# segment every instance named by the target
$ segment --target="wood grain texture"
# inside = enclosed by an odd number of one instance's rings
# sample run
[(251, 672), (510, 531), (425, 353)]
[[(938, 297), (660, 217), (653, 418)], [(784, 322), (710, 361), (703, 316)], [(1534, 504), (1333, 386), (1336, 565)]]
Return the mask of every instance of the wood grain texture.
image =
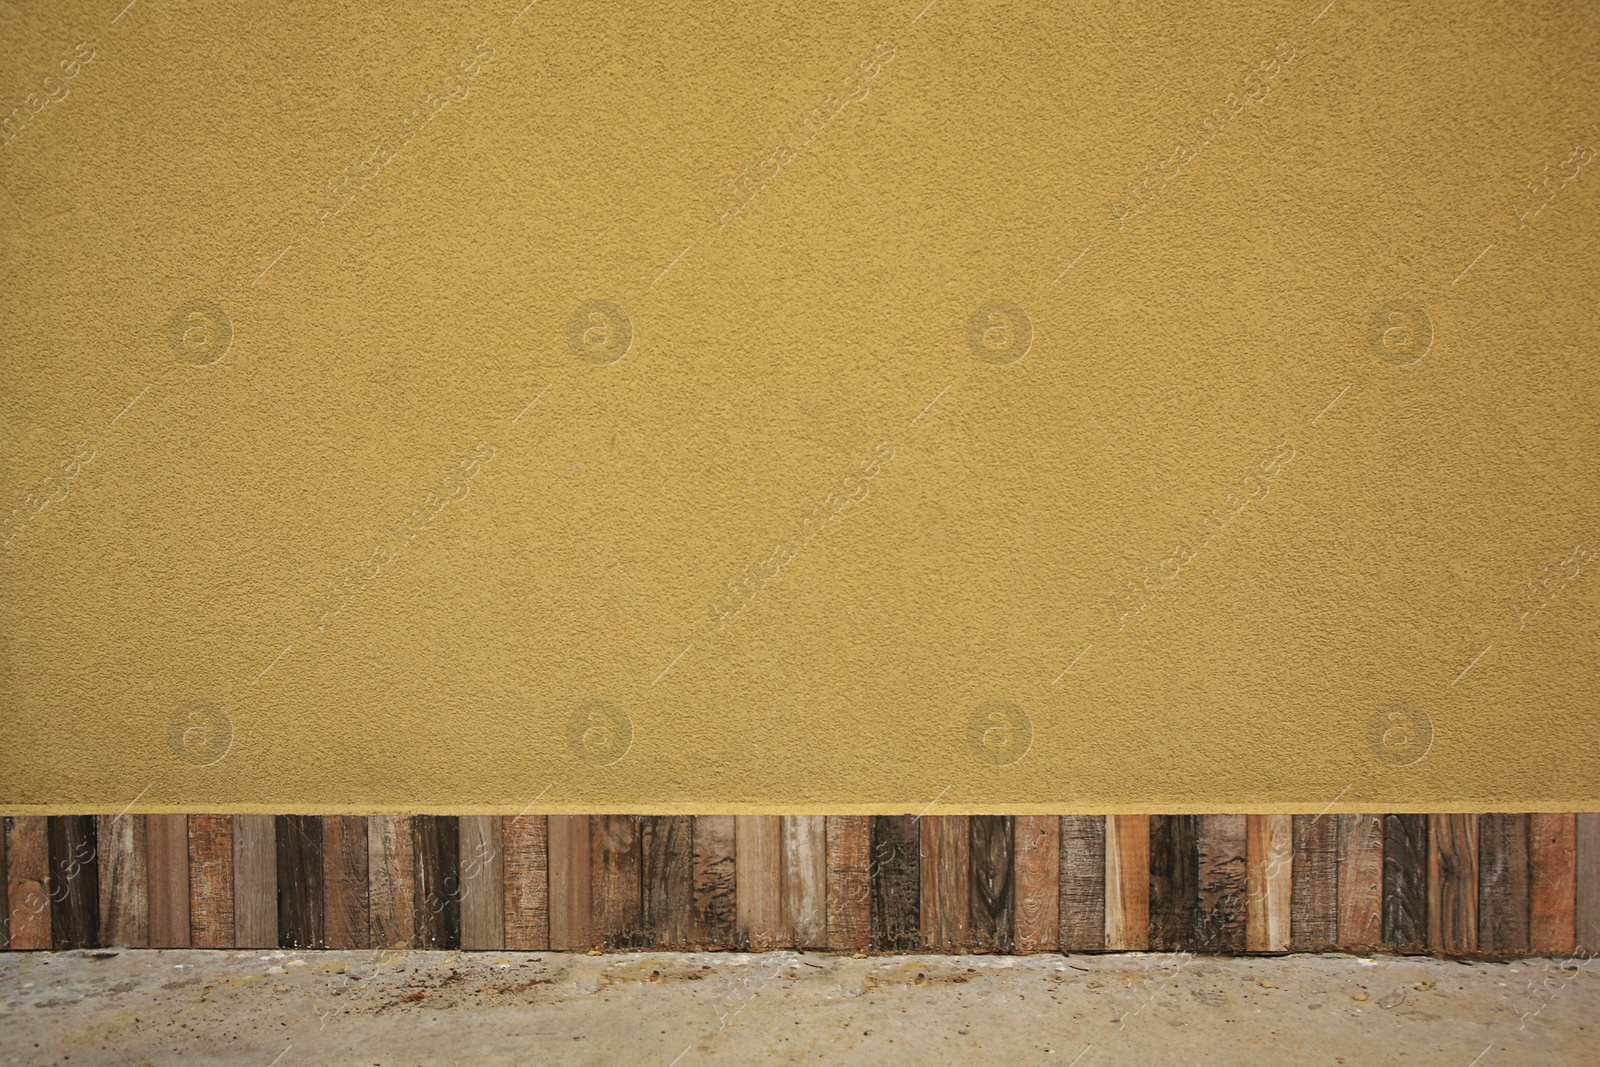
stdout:
[(871, 816), (870, 915), (870, 945), (875, 951), (914, 951), (920, 946), (921, 824), (916, 816)]
[(11, 916), (9, 904), (9, 868), (6, 858), (6, 841), (10, 828), (10, 817), (0, 817), (0, 950), (10, 950), (10, 936)]
[(1249, 815), (1247, 819), (1247, 881), (1246, 948), (1247, 952), (1284, 952), (1288, 950), (1291, 933), (1291, 918), (1293, 862), (1293, 817), (1285, 815)]
[(695, 943), (694, 900), (694, 818), (689, 815), (642, 817), (641, 822), (642, 888), (643, 929), (646, 943), (654, 947), (680, 950), (689, 948)]
[(103, 815), (97, 817), (97, 849), (99, 861), (99, 925), (101, 945), (144, 948), (149, 946), (146, 820), (145, 815), (123, 814), (119, 816)]
[(826, 862), (826, 946), (830, 951), (854, 953), (867, 951), (871, 943), (871, 816), (826, 816), (827, 857)]
[(1199, 903), (1199, 866), (1198, 815), (1151, 815), (1149, 819), (1149, 917), (1148, 948), (1154, 951), (1177, 951), (1191, 949), (1194, 937)]
[(1105, 817), (1105, 948), (1109, 951), (1143, 951), (1149, 946), (1150, 815), (1114, 815)]
[(1580, 813), (1575, 818), (1575, 951), (1592, 955), (1600, 955), (1600, 813)]
[(695, 816), (693, 827), (693, 938), (696, 944), (711, 946), (726, 946), (734, 944), (736, 937), (736, 829), (734, 816)]
[(504, 894), (504, 868), (501, 817), (493, 815), (459, 816), (459, 866), (461, 882), (461, 948), (468, 950), (497, 950), (505, 947), (503, 902)]
[(322, 821), (316, 816), (289, 815), (276, 817), (275, 830), (279, 947), (309, 949), (326, 947), (324, 913)]
[(1338, 817), (1324, 814), (1292, 816), (1293, 852), (1291, 867), (1290, 948), (1294, 951), (1327, 951), (1334, 947), (1338, 939)]
[(1531, 815), (1529, 825), (1530, 865), (1530, 949), (1541, 955), (1569, 955), (1576, 946), (1576, 817), (1571, 814), (1536, 814)]
[(236, 815), (232, 817), (234, 853), (234, 929), (235, 945), (240, 948), (262, 948), (278, 946), (277, 909), (276, 820), (273, 816)]
[(1529, 819), (1526, 814), (1506, 813), (1486, 813), (1479, 817), (1478, 949), (1488, 953), (1518, 953), (1527, 951), (1529, 942)]
[(461, 889), (459, 859), (459, 822), (455, 816), (419, 815), (412, 818), (416, 913), (415, 924), (415, 945), (420, 948), (441, 949), (456, 949), (461, 947), (460, 903)]
[(1338, 859), (1338, 920), (1337, 943), (1340, 950), (1356, 952), (1378, 948), (1383, 942), (1384, 835), (1384, 817), (1379, 814), (1339, 814)]
[(739, 945), (754, 951), (763, 951), (778, 947), (784, 942), (782, 899), (782, 876), (783, 848), (780, 816), (735, 816), (736, 939)]
[(362, 816), (326, 816), (321, 818), (322, 827), (323, 895), (324, 936), (329, 949), (370, 948), (369, 852), (367, 818)]
[(1243, 815), (1206, 815), (1198, 817), (1197, 838), (1197, 902), (1193, 947), (1196, 952), (1244, 953), (1248, 885), (1247, 878), (1248, 852), (1247, 817)]
[(1107, 890), (1105, 820), (1102, 816), (1070, 815), (1061, 817), (1059, 929), (1060, 949), (1065, 952), (1104, 950), (1106, 933), (1105, 899)]
[(190, 945), (195, 948), (234, 948), (235, 944), (233, 819), (227, 815), (196, 814), (188, 816), (190, 925)]
[(369, 941), (374, 948), (393, 948), (411, 947), (416, 943), (415, 905), (416, 867), (412, 821), (410, 817), (374, 816), (368, 818), (367, 836), (368, 858)]
[(626, 815), (593, 815), (591, 819), (591, 882), (595, 933), (606, 948), (639, 948), (645, 944), (642, 904), (642, 862), (638, 817)]
[(544, 951), (549, 948), (549, 888), (547, 820), (545, 815), (502, 816), (501, 836), (504, 860), (503, 915), (505, 949)]
[(147, 863), (150, 947), (155, 948), (189, 948), (191, 933), (190, 920), (187, 815), (151, 814), (147, 817)]
[(782, 836), (783, 862), (781, 885), (783, 942), (794, 947), (823, 949), (827, 947), (826, 869), (827, 863), (826, 819), (821, 816), (787, 816), (781, 816), (780, 831)]
[(1427, 951), (1429, 924), (1428, 876), (1429, 834), (1429, 816), (1419, 814), (1389, 814), (1384, 816), (1383, 876), (1383, 916), (1382, 937), (1384, 945), (1396, 952), (1418, 953)]
[(97, 830), (94, 816), (48, 816), (49, 892), (51, 911), (51, 944), (55, 950), (91, 948), (99, 944), (98, 865), (96, 844)]
[(52, 943), (51, 918), (49, 837), (47, 816), (14, 816), (6, 818), (6, 869), (8, 912), (9, 945), (12, 950), (49, 950)]
[(968, 817), (969, 833), (969, 904), (968, 943), (973, 951), (1010, 953), (1014, 951), (1014, 882), (1013, 878), (1015, 818), (1011, 816), (974, 815)]
[(560, 951), (580, 951), (589, 949), (596, 944), (592, 918), (591, 883), (591, 816), (550, 815), (548, 819), (550, 938), (550, 949)]
[(921, 821), (920, 894), (920, 929), (922, 950), (930, 952), (966, 952), (970, 946), (971, 898), (971, 834), (968, 815), (925, 816)]
[(1465, 814), (1430, 814), (1428, 886), (1429, 926), (1429, 948), (1436, 952), (1459, 953), (1476, 951), (1478, 930), (1477, 892), (1478, 888), (1478, 816)]
[(1052, 816), (1017, 816), (1014, 822), (1013, 884), (1015, 951), (1025, 954), (1056, 951), (1059, 947), (1061, 817)]

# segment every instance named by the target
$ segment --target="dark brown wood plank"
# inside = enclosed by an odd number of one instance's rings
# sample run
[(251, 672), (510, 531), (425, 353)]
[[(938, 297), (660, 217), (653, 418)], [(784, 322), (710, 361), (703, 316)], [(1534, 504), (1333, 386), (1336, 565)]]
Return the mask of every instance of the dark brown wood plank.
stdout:
[(48, 837), (52, 948), (59, 950), (97, 947), (99, 940), (98, 871), (95, 816), (48, 816)]
[(1389, 814), (1384, 817), (1382, 943), (1392, 951), (1407, 953), (1427, 952), (1429, 925), (1428, 875), (1429, 859), (1429, 816), (1417, 814)]
[(1243, 815), (1204, 815), (1197, 818), (1197, 903), (1192, 944), (1196, 952), (1235, 954), (1245, 952), (1247, 884), (1247, 817)]
[(542, 815), (502, 816), (503, 877), (504, 881), (503, 915), (505, 949), (535, 951), (549, 949), (549, 892), (547, 818)]
[(1091, 952), (1104, 950), (1106, 929), (1105, 896), (1107, 885), (1105, 847), (1105, 822), (1103, 816), (1069, 815), (1061, 818), (1059, 932), (1061, 950), (1065, 952)]
[(416, 944), (416, 881), (415, 834), (411, 817), (370, 816), (367, 829), (368, 857), (369, 941), (375, 948), (409, 948)]
[(1190, 949), (1196, 932), (1199, 901), (1199, 862), (1198, 815), (1152, 815), (1149, 819), (1149, 859), (1148, 948), (1153, 951), (1180, 951)]
[(715, 948), (732, 948), (736, 942), (736, 830), (734, 816), (695, 816), (693, 826), (693, 940), (698, 945)]
[(1479, 817), (1479, 890), (1478, 905), (1479, 927), (1478, 950), (1489, 953), (1508, 954), (1527, 952), (1529, 943), (1529, 820), (1527, 814), (1507, 813), (1485, 813)]
[(548, 847), (550, 910), (550, 949), (558, 951), (581, 951), (591, 949), (596, 943), (593, 921), (591, 880), (592, 862), (591, 815), (550, 815), (548, 819)]
[(970, 817), (963, 815), (925, 816), (921, 821), (920, 896), (921, 948), (927, 952), (966, 952), (971, 944), (971, 846)]
[(1290, 949), (1294, 951), (1327, 951), (1334, 947), (1338, 939), (1338, 826), (1337, 815), (1293, 815), (1293, 854), (1291, 866)]
[(415, 947), (434, 949), (457, 949), (461, 947), (459, 844), (459, 825), (455, 816), (419, 815), (412, 818), (413, 844), (416, 878), (414, 894), (416, 903)]
[(150, 947), (155, 948), (190, 948), (191, 929), (190, 918), (187, 815), (151, 814), (147, 816), (147, 863)]
[(780, 817), (771, 815), (735, 816), (736, 926), (739, 944), (753, 951), (764, 951), (783, 946), (786, 942), (782, 910), (782, 877), (783, 849)]
[(97, 848), (99, 864), (99, 932), (102, 946), (149, 947), (148, 899), (146, 860), (147, 848), (145, 815), (124, 814), (118, 816), (104, 815), (97, 817)]
[(1381, 947), (1383, 940), (1384, 831), (1384, 818), (1381, 814), (1339, 814), (1338, 861), (1338, 948), (1352, 952), (1368, 951)]
[(871, 948), (878, 951), (915, 951), (920, 945), (920, 881), (921, 833), (920, 820), (913, 816), (872, 816), (871, 821), (871, 852), (870, 887), (871, 891), (870, 936)]
[(642, 868), (642, 922), (645, 943), (658, 948), (687, 949), (694, 943), (694, 821), (690, 815), (642, 817), (640, 821)]
[(1105, 948), (1112, 951), (1144, 951), (1148, 946), (1149, 929), (1150, 853), (1150, 815), (1113, 815), (1106, 818)]
[(235, 948), (233, 820), (229, 815), (195, 814), (188, 816), (190, 924), (190, 945), (195, 948)]
[(324, 912), (322, 823), (317, 816), (283, 815), (276, 817), (275, 829), (277, 869), (279, 947), (313, 949), (326, 947)]
[(801, 948), (827, 948), (826, 918), (826, 819), (821, 816), (786, 816), (780, 819), (783, 855), (781, 885), (783, 943)]
[(871, 945), (871, 816), (828, 816), (826, 823), (827, 851), (826, 887), (827, 907), (827, 949), (837, 952), (865, 952)]
[(369, 859), (368, 824), (365, 816), (323, 816), (321, 820), (324, 935), (327, 947), (334, 949), (374, 948), (370, 941)]
[(591, 831), (593, 835), (591, 880), (595, 930), (603, 945), (610, 948), (639, 948), (645, 944), (642, 903), (642, 864), (639, 817), (628, 815), (591, 815)]
[(50, 888), (50, 859), (48, 821), (46, 816), (15, 816), (6, 818), (6, 842), (9, 945), (12, 950), (49, 950), (52, 944)]
[(1050, 816), (1018, 816), (1014, 823), (1013, 895), (1014, 907), (1015, 951), (1025, 954), (1056, 951), (1059, 947), (1061, 817)]
[(236, 815), (232, 817), (234, 842), (234, 934), (236, 946), (240, 948), (264, 948), (278, 946), (277, 904), (276, 819), (271, 815)]
[(1529, 826), (1530, 858), (1530, 949), (1538, 955), (1569, 955), (1574, 951), (1576, 942), (1576, 818), (1572, 814), (1535, 813), (1531, 816)]
[(1581, 813), (1576, 815), (1575, 854), (1575, 951), (1592, 955), (1600, 955), (1600, 813)]
[(1015, 818), (1010, 816), (969, 816), (969, 943), (973, 951), (1010, 953), (1015, 950), (1013, 868), (1015, 844)]
[(1478, 815), (1452, 814), (1431, 814), (1428, 879), (1429, 919), (1429, 946), (1431, 950), (1446, 953), (1476, 952), (1478, 928), (1477, 898), (1478, 880)]

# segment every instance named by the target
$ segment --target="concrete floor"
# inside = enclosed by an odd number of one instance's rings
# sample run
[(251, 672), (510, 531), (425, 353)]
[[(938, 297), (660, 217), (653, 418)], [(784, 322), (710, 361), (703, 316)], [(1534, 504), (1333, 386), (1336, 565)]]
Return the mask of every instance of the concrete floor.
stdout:
[(1074, 1065), (1400, 1065), (1454, 1067), (1600, 1065), (1600, 968), (1583, 959), (1464, 964), (1434, 959), (1331, 956), (1231, 959), (1177, 955), (844, 957), (819, 954), (626, 954), (105, 950), (64, 953), (0, 953), (0, 1064), (244, 1064), (279, 1067), (307, 1064), (653, 1064), (666, 1067), (765, 1062), (878, 1065), (970, 1063)]

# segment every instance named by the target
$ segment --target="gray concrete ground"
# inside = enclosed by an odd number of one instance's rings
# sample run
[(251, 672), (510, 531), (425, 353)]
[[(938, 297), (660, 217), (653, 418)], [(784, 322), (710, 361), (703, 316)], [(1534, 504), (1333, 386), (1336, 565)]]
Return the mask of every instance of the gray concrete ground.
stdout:
[(1318, 956), (1232, 959), (1151, 954), (1091, 956), (888, 956), (857, 958), (820, 954), (625, 954), (104, 950), (0, 955), (0, 1062), (8, 1064), (233, 1064), (281, 1067), (309, 1064), (653, 1064), (662, 1067), (757, 1063), (898, 1064), (1250, 1065), (1502, 1067), (1600, 1064), (1600, 969), (1584, 959), (1473, 963), (1417, 958)]

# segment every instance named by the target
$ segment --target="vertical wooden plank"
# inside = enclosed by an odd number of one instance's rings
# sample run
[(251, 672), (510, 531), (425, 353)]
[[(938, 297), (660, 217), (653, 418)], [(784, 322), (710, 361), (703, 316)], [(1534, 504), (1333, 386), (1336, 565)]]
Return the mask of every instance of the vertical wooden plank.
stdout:
[(385, 948), (411, 947), (416, 943), (416, 886), (415, 835), (411, 817), (368, 816), (367, 832), (368, 856), (369, 941), (374, 947)]
[(1338, 859), (1338, 916), (1337, 945), (1343, 951), (1361, 951), (1377, 948), (1383, 943), (1384, 857), (1384, 817), (1379, 814), (1339, 814)]
[(1576, 942), (1576, 817), (1572, 814), (1535, 813), (1529, 821), (1530, 860), (1530, 949), (1538, 955), (1567, 955), (1573, 952)]
[(1107, 929), (1105, 907), (1107, 885), (1105, 817), (1072, 815), (1061, 818), (1059, 927), (1060, 947), (1063, 952), (1104, 950)]
[(502, 816), (503, 882), (503, 919), (505, 948), (512, 950), (535, 951), (549, 949), (549, 886), (547, 820), (545, 815)]
[(870, 825), (871, 843), (870, 889), (871, 893), (870, 946), (876, 951), (915, 951), (920, 945), (921, 824), (916, 816), (872, 816)]
[(275, 828), (279, 947), (313, 949), (326, 947), (324, 912), (322, 823), (316, 816), (289, 815), (276, 817)]
[(1198, 817), (1197, 838), (1197, 902), (1193, 946), (1196, 952), (1234, 954), (1244, 953), (1248, 883), (1247, 817), (1243, 815), (1206, 815)]
[(233, 823), (231, 816), (195, 814), (188, 817), (190, 928), (190, 946), (197, 948), (235, 948)]
[(6, 840), (10, 832), (11, 817), (0, 817), (0, 950), (10, 950), (10, 938), (11, 916), (9, 904), (9, 866), (7, 862)]
[(59, 950), (95, 947), (99, 943), (98, 874), (95, 816), (49, 816), (47, 824), (49, 859), (49, 895), (51, 910), (51, 942), (54, 949)]
[(592, 913), (590, 816), (550, 815), (548, 819), (550, 918), (550, 949), (560, 951), (583, 951), (596, 944)]
[(370, 948), (369, 853), (367, 818), (362, 816), (326, 816), (321, 818), (324, 935), (327, 947), (334, 949)]
[(826, 857), (827, 851), (825, 818), (820, 816), (781, 816), (780, 821), (783, 855), (781, 886), (782, 927), (786, 942), (800, 948), (826, 948)]
[(1292, 844), (1290, 924), (1290, 949), (1294, 951), (1327, 951), (1336, 944), (1338, 935), (1338, 825), (1337, 816), (1292, 815)]
[(15, 816), (6, 818), (6, 840), (9, 947), (14, 950), (49, 950), (52, 944), (50, 890), (48, 823), (45, 816)]
[(969, 889), (968, 944), (973, 951), (1014, 952), (1014, 884), (1013, 877), (1015, 818), (1010, 816), (968, 816)]
[(1389, 814), (1384, 817), (1383, 944), (1396, 952), (1426, 952), (1429, 926), (1428, 877), (1429, 817), (1421, 814)]
[(638, 816), (625, 815), (591, 815), (591, 884), (596, 935), (607, 948), (635, 948), (644, 945), (642, 899), (642, 860), (640, 849)]
[(1149, 817), (1148, 948), (1154, 951), (1177, 951), (1190, 949), (1196, 929), (1199, 900), (1199, 860), (1198, 817), (1191, 815), (1154, 815)]
[(827, 949), (837, 952), (863, 952), (870, 947), (871, 929), (871, 816), (827, 816), (825, 829), (827, 853), (826, 886), (826, 917)]
[(736, 829), (734, 816), (695, 816), (693, 822), (693, 941), (708, 947), (731, 948), (736, 944)]
[(232, 815), (234, 846), (234, 926), (235, 946), (241, 948), (264, 948), (278, 946), (277, 907), (276, 819), (269, 815)]
[(1600, 813), (1580, 813), (1575, 818), (1575, 951), (1600, 955)]
[(455, 816), (419, 815), (412, 818), (413, 845), (416, 879), (414, 894), (416, 903), (415, 947), (433, 949), (456, 949), (461, 947), (460, 902), (461, 889), (459, 859), (459, 823)]
[(1149, 928), (1149, 881), (1150, 817), (1146, 815), (1112, 815), (1105, 818), (1105, 948), (1109, 951), (1141, 951), (1148, 948)]
[(694, 940), (694, 818), (684, 815), (645, 817), (641, 819), (642, 889), (643, 930), (645, 943), (659, 948), (688, 949)]
[(928, 952), (965, 952), (970, 948), (971, 866), (969, 817), (960, 815), (926, 816), (921, 820), (920, 905), (921, 948)]
[(1434, 814), (1430, 818), (1430, 835), (1428, 881), (1429, 913), (1429, 948), (1435, 952), (1456, 953), (1476, 951), (1478, 927), (1477, 902), (1478, 874), (1478, 816), (1462, 814)]
[(1478, 949), (1490, 953), (1526, 953), (1529, 943), (1529, 820), (1526, 814), (1504, 813), (1485, 813), (1479, 817)]
[(1291, 923), (1293, 845), (1293, 828), (1292, 815), (1249, 815), (1247, 819), (1247, 883), (1246, 950), (1250, 952), (1285, 952), (1289, 946)]
[(1014, 822), (1015, 850), (1013, 879), (1015, 950), (1020, 953), (1054, 952), (1059, 948), (1061, 819), (1053, 816), (1018, 816)]
[(190, 946), (190, 918), (187, 815), (152, 814), (147, 816), (147, 864), (150, 948), (184, 948)]
[(735, 816), (736, 927), (739, 943), (753, 951), (769, 950), (786, 942), (782, 919), (782, 874), (783, 852), (780, 816)]
[(491, 815), (459, 816), (459, 865), (461, 885), (461, 948), (468, 950), (496, 950), (505, 948), (503, 903), (504, 891), (504, 867), (500, 817)]
[(99, 860), (99, 923), (101, 944), (106, 946), (149, 947), (149, 935), (146, 856), (146, 816), (125, 813), (118, 816), (97, 816), (97, 848)]

